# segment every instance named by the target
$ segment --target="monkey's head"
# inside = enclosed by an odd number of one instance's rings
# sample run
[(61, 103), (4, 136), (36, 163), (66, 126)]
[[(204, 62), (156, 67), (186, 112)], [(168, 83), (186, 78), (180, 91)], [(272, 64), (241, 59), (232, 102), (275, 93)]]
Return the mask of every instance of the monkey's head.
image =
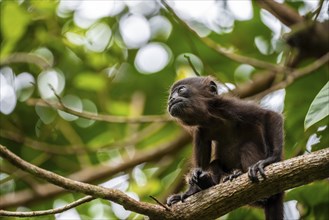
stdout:
[(210, 77), (194, 77), (181, 80), (177, 82), (172, 86), (170, 94), (168, 101), (168, 112), (174, 117), (180, 120), (183, 124), (190, 125), (200, 125), (205, 122), (209, 113), (209, 101), (218, 95), (218, 91), (216, 82)]

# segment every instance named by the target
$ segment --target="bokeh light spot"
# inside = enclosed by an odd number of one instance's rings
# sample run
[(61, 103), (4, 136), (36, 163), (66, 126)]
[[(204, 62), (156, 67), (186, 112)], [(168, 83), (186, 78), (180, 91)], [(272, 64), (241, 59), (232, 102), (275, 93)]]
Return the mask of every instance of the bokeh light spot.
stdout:
[(0, 70), (0, 112), (7, 115), (11, 113), (15, 108), (17, 100), (15, 91), (14, 86), (15, 77), (13, 72), (11, 68), (7, 67), (5, 67)]
[(169, 62), (171, 54), (171, 52), (167, 46), (163, 44), (159, 43), (151, 43), (139, 49), (135, 59), (135, 65), (139, 72), (148, 74), (157, 72), (162, 70)]
[(171, 33), (172, 29), (172, 25), (168, 20), (168, 19), (162, 16), (154, 16), (156, 17), (152, 17), (149, 21), (151, 29), (151, 33), (152, 39), (156, 39), (167, 40), (169, 37)]
[(99, 23), (89, 29), (86, 34), (86, 48), (87, 48), (92, 51), (96, 52), (100, 52), (104, 51), (109, 43), (112, 33), (110, 28), (107, 24), (103, 23)]
[(150, 38), (151, 34), (150, 26), (148, 21), (144, 16), (138, 15), (130, 15), (128, 16), (124, 16), (120, 21), (120, 32), (122, 36), (124, 42), (128, 48), (138, 48), (142, 46), (147, 43)]
[[(39, 93), (43, 99), (51, 99), (55, 97), (55, 93), (59, 94), (63, 91), (65, 84), (65, 79), (62, 73), (59, 72), (55, 70), (49, 70), (44, 72), (43, 72), (39, 75), (37, 80), (38, 84)], [(54, 91), (52, 89), (53, 87)]]
[(24, 72), (16, 76), (15, 81), (16, 94), (19, 100), (22, 101), (26, 101), (32, 94), (34, 90), (35, 79), (34, 78), (30, 73)]

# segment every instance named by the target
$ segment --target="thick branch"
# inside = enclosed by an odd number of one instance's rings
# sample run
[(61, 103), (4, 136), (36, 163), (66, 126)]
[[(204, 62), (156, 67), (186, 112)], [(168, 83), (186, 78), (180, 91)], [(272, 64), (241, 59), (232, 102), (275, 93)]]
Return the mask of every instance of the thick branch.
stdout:
[(259, 183), (256, 184), (251, 182), (246, 174), (239, 177), (236, 180), (217, 185), (207, 190), (205, 190), (191, 197), (184, 203), (180, 203), (174, 206), (172, 210), (176, 219), (213, 219), (223, 215), (241, 206), (283, 191), (289, 189), (309, 183), (316, 180), (327, 178), (329, 177), (329, 148), (305, 155), (296, 157), (282, 162), (276, 163), (266, 167), (265, 171), (267, 178)]
[(289, 27), (298, 23), (303, 22), (304, 19), (293, 9), (287, 5), (278, 3), (276, 1), (270, 0), (265, 0), (267, 1), (261, 0), (256, 0), (256, 1), (260, 6), (268, 11), (277, 18), (284, 24), (288, 26)]
[(228, 182), (217, 185), (207, 190), (205, 190), (191, 197), (184, 203), (177, 204), (170, 210), (166, 209), (161, 206), (135, 201), (121, 191), (88, 184), (68, 179), (35, 166), (21, 159), (0, 144), (0, 155), (9, 161), (14, 165), (40, 178), (44, 178), (48, 181), (70, 190), (91, 195), (98, 198), (108, 199), (124, 206), (126, 209), (147, 215), (152, 219), (212, 219), (221, 216), (238, 207), (291, 188), (306, 184), (315, 180), (325, 178), (329, 176), (329, 148), (325, 149), (268, 166), (265, 170), (267, 178), (256, 184), (251, 182), (245, 173), (232, 182)]
[(269, 70), (264, 70), (266, 71), (259, 72), (253, 77), (251, 82), (247, 82), (241, 85), (238, 85), (233, 91), (232, 89), (232, 93), (242, 99), (251, 96), (255, 95), (261, 92), (270, 88), (275, 80), (277, 72)]

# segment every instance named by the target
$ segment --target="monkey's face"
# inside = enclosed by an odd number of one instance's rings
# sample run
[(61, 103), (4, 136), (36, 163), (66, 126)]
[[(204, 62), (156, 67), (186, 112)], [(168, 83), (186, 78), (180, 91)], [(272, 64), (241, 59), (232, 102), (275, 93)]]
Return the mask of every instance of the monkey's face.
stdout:
[(209, 102), (213, 97), (218, 95), (217, 84), (209, 77), (195, 77), (183, 79), (177, 82), (172, 86), (170, 95), (168, 101), (168, 111), (173, 117), (177, 118), (185, 124), (188, 125), (199, 125), (205, 122), (208, 116)]

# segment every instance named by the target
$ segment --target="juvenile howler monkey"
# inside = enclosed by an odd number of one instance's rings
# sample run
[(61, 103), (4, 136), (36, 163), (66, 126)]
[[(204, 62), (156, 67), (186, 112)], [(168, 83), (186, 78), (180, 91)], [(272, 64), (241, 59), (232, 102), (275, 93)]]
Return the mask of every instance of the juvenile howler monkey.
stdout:
[[(194, 77), (184, 79), (177, 82), (172, 86), (168, 102), (168, 111), (174, 117), (185, 127), (192, 131), (194, 139), (193, 159), (194, 163), (194, 167), (188, 180), (189, 188), (185, 193), (172, 195), (167, 200), (168, 205), (183, 201), (188, 197), (202, 190), (222, 182), (233, 179), (247, 171), (251, 181), (255, 182), (259, 181), (257, 174), (259, 174), (265, 178), (264, 167), (282, 159), (283, 131), (283, 120), (281, 115), (275, 112), (264, 109), (256, 105), (231, 97), (227, 97), (218, 94), (217, 83), (210, 77)], [(266, 220), (278, 220), (283, 219), (283, 192), (269, 197), (255, 203), (265, 209)]]

